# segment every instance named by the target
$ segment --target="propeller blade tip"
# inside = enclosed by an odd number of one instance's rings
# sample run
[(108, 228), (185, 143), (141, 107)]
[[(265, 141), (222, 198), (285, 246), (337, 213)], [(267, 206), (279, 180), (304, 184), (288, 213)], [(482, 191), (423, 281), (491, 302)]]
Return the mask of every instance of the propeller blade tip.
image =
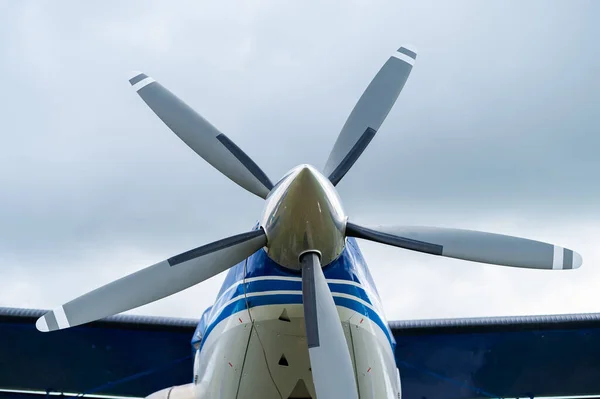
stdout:
[(582, 265), (583, 261), (582, 260), (582, 256), (578, 253), (574, 251), (573, 252), (573, 269), (577, 269), (578, 268)]
[(402, 46), (391, 56), (398, 59), (399, 59), (405, 62), (411, 66), (413, 66), (416, 60), (417, 55), (416, 51), (411, 48), (411, 46)]
[(41, 317), (36, 321), (36, 327), (38, 331), (43, 332), (49, 332), (49, 330), (48, 325), (46, 320), (45, 315)]
[(130, 80), (138, 76), (144, 72), (138, 71), (131, 71), (129, 77), (128, 75), (128, 80)]
[(129, 80), (129, 82), (133, 88), (137, 91), (151, 83), (155, 82), (155, 80), (151, 77), (144, 73), (139, 71), (133, 71)]
[(407, 56), (412, 59), (413, 64), (417, 57), (417, 51), (416, 46), (410, 45), (402, 45), (396, 52), (404, 55)]
[(419, 53), (418, 52), (418, 50), (416, 46), (411, 44), (407, 44), (403, 45), (399, 48), (404, 48), (406, 50), (413, 52), (415, 54)]

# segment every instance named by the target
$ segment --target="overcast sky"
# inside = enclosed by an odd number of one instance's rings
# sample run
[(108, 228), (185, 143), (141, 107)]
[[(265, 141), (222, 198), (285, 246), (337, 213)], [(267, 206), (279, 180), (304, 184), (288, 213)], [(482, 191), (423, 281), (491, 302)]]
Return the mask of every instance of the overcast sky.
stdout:
[[(248, 230), (260, 216), (263, 201), (232, 183), (185, 146), (142, 102), (127, 82), (131, 70), (142, 70), (160, 81), (235, 141), (275, 180), (300, 162), (323, 167), (338, 133), (359, 96), (391, 53), (405, 43), (418, 48), (417, 62), (399, 100), (368, 149), (338, 187), (348, 214), (357, 222), (377, 224), (416, 224), (471, 228), (549, 241), (581, 252), (584, 262), (580, 270), (559, 272), (512, 269), (439, 258), (371, 243), (360, 243), (391, 319), (531, 314), (600, 311), (600, 137), (600, 54), (598, 50), (600, 3), (592, 0), (538, 1), (275, 1), (99, 1), (0, 1), (0, 280), (0, 306), (51, 308), (124, 275), (204, 243)], [(223, 279), (223, 274), (193, 288), (133, 312), (197, 318), (212, 303)]]

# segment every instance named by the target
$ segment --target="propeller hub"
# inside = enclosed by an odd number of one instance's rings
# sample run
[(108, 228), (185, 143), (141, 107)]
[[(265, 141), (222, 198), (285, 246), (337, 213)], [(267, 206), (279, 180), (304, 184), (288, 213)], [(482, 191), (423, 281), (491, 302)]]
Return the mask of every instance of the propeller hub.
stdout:
[(300, 270), (302, 266), (299, 259), (300, 255), (307, 251), (318, 251), (321, 256), (321, 264), (326, 265), (337, 258), (344, 249), (346, 217), (339, 197), (331, 182), (312, 166), (308, 165), (300, 165), (289, 172), (278, 182), (268, 196), (261, 221), (261, 225), (265, 231), (268, 239), (267, 250), (269, 257), (282, 266), (296, 270)]

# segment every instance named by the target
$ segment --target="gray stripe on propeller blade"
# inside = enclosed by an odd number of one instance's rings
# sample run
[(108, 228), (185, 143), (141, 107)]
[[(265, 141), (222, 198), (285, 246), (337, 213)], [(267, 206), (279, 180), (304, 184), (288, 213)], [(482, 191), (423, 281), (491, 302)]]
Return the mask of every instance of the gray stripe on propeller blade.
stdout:
[(219, 240), (196, 248), (170, 258), (167, 260), (170, 266), (174, 266), (204, 255), (227, 248), (234, 245), (244, 242), (256, 237), (264, 236), (265, 234), (262, 228), (258, 230), (244, 233)]
[(565, 248), (563, 254), (563, 269), (572, 269), (573, 267), (573, 251)]
[[(75, 326), (100, 319), (150, 303), (183, 290), (212, 277), (226, 270), (242, 261), (267, 244), (267, 238), (263, 231), (259, 230), (250, 234), (234, 236), (236, 244), (227, 239), (217, 241), (218, 245), (208, 245), (212, 250), (201, 256), (192, 257), (188, 260), (179, 263), (174, 267), (166, 260), (153, 265), (122, 278), (81, 296), (62, 306), (66, 323), (62, 325), (54, 319), (58, 310), (46, 313), (46, 317), (49, 331)], [(239, 237), (247, 237), (242, 241)]]
[(132, 86), (139, 82), (148, 77), (146, 74), (142, 73), (140, 73), (140, 74), (130, 79), (129, 81)]
[[(305, 254), (300, 258), (303, 268), (303, 302), (306, 331), (309, 342), (309, 355), (316, 395), (318, 398), (339, 399), (358, 399), (358, 395), (354, 370), (347, 342), (337, 308), (323, 272), (319, 257), (315, 252)], [(305, 270), (309, 267), (312, 271), (312, 281), (306, 281), (314, 287), (314, 300), (309, 292), (305, 297)], [(315, 332), (311, 331), (316, 327), (318, 342), (315, 342)], [(312, 300), (315, 304), (313, 308)]]
[(224, 134), (221, 134), (217, 136), (217, 138), (250, 172), (270, 191), (273, 187), (273, 183), (271, 181), (268, 177), (252, 159), (246, 154), (232, 141)]
[(416, 59), (417, 55), (416, 53), (404, 47), (402, 47), (398, 49), (398, 53), (399, 52), (408, 56), (414, 59)]
[(358, 159), (376, 134), (376, 130), (368, 127), (356, 143), (328, 178), (335, 187), (344, 176)]
[(195, 111), (158, 82), (154, 81), (138, 89), (137, 93), (159, 118), (183, 141), (194, 151), (215, 168), (240, 186), (262, 198), (266, 198), (273, 185), (262, 170), (237, 146), (232, 150), (231, 140), (227, 139), (230, 143), (224, 144), (221, 132)]
[[(354, 149), (368, 129), (373, 129), (373, 134), (378, 131), (392, 108), (404, 86), (412, 69), (412, 65), (404, 60), (397, 58), (398, 52), (394, 52), (394, 56), (390, 57), (381, 68), (362, 94), (346, 121), (333, 147), (323, 171), (324, 176), (332, 176), (337, 183), (356, 161), (373, 137), (358, 147), (362, 150), (355, 156), (349, 158), (353, 161), (346, 167), (339, 166), (348, 158), (348, 154)], [(343, 170), (343, 174), (338, 172), (333, 173), (339, 169)], [(400, 52), (409, 59), (410, 56)]]
[(319, 342), (318, 322), (317, 313), (317, 305), (315, 288), (315, 280), (314, 273), (316, 267), (320, 267), (318, 260), (318, 255), (314, 253), (308, 253), (303, 255), (301, 260), (302, 264), (302, 287), (304, 310), (308, 348), (319, 347)]
[(443, 255), (443, 246), (422, 241), (407, 238), (357, 225), (347, 221), (346, 230), (346, 235), (348, 236), (365, 239), (372, 241), (416, 251), (436, 255)]
[[(512, 236), (469, 230), (446, 228), (410, 226), (389, 226), (367, 229), (368, 234), (364, 233), (366, 228), (348, 223), (347, 235), (356, 235), (357, 230), (366, 237), (361, 237), (404, 248), (418, 251), (419, 249), (405, 244), (402, 240), (406, 239), (438, 246), (442, 249), (441, 256), (478, 262), (505, 266), (553, 270), (577, 268), (582, 264), (581, 256), (575, 252), (548, 243)], [(395, 242), (393, 236), (400, 240)], [(381, 234), (386, 234), (383, 240)], [(419, 251), (422, 252), (435, 253), (428, 251)]]
[(50, 311), (44, 316), (48, 327), (49, 331), (57, 330), (59, 327), (55, 316), (53, 311)]

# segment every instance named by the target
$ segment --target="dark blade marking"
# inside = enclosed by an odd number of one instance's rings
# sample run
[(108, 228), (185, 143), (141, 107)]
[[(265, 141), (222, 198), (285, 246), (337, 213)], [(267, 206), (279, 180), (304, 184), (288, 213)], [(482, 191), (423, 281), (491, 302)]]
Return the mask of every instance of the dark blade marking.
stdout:
[(59, 328), (56, 318), (53, 311), (49, 311), (45, 316), (45, 320), (50, 332), (51, 331), (58, 330)]
[(268, 190), (272, 190), (273, 184), (268, 177), (252, 159), (246, 154), (233, 142), (224, 134), (219, 134), (216, 138), (248, 169)]
[(573, 267), (573, 251), (568, 249), (563, 249), (563, 269), (572, 269)]
[(330, 175), (328, 178), (335, 187), (349, 170), (364, 151), (370, 142), (376, 134), (376, 130), (370, 127), (368, 127), (355, 144), (336, 168)]
[(436, 255), (442, 255), (443, 249), (443, 245), (434, 244), (406, 238), (387, 233), (377, 231), (348, 222), (346, 226), (346, 235), (349, 236), (386, 244), (420, 252)]
[(258, 230), (240, 234), (213, 242), (188, 251), (170, 258), (167, 260), (170, 266), (174, 266), (181, 263), (212, 253), (252, 239), (266, 234), (264, 232), (261, 227), (260, 230)]
[(314, 273), (314, 267), (320, 267), (320, 263), (318, 260), (318, 255), (314, 253), (308, 253), (303, 255), (301, 259), (302, 267), (302, 287), (304, 314), (306, 329), (308, 348), (319, 347), (320, 344), (319, 339), (317, 313), (316, 293)]
[(416, 53), (403, 47), (402, 47), (398, 49), (398, 53), (399, 52), (408, 56), (414, 59), (416, 59), (417, 55)]
[(142, 73), (138, 75), (129, 80), (129, 81), (132, 86), (139, 82), (148, 77), (146, 74)]

